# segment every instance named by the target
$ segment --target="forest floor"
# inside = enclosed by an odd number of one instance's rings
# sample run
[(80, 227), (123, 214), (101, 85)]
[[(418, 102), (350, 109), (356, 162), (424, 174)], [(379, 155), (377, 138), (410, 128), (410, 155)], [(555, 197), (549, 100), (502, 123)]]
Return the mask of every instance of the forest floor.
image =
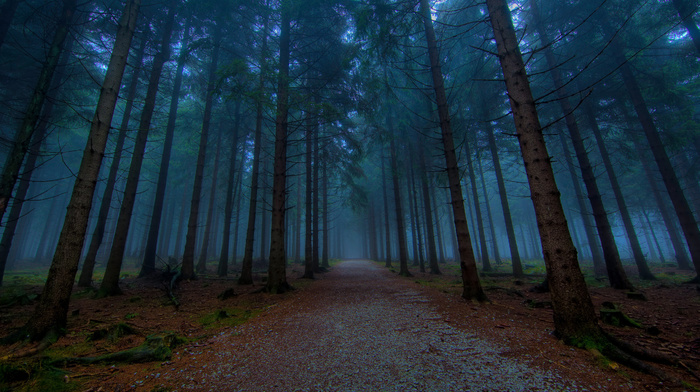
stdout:
[[(181, 284), (176, 292), (181, 306), (175, 308), (158, 280), (122, 279), (123, 296), (92, 300), (92, 291), (76, 291), (70, 305), (68, 332), (40, 356), (0, 362), (0, 390), (153, 391), (214, 390), (394, 390), (398, 391), (609, 390), (699, 390), (700, 381), (682, 369), (663, 367), (665, 371), (685, 381), (684, 386), (669, 386), (652, 377), (597, 358), (587, 351), (566, 346), (552, 335), (553, 323), (547, 295), (527, 291), (543, 278), (535, 274), (518, 281), (504, 275), (481, 278), (492, 303), (478, 305), (462, 300), (457, 264), (442, 264), (442, 276), (420, 273), (412, 266), (413, 278), (398, 277), (395, 270), (370, 261), (352, 260), (337, 264), (314, 280), (299, 279), (303, 266), (289, 266), (289, 280), (296, 289), (280, 296), (260, 292), (261, 286), (237, 286), (234, 278), (223, 279), (207, 276)], [(603, 302), (613, 302), (644, 328), (604, 326), (608, 332), (644, 347), (654, 348), (682, 358), (689, 366), (700, 366), (700, 293), (696, 286), (679, 283), (694, 276), (669, 269), (654, 270), (662, 279), (652, 282), (634, 281), (647, 297), (646, 301), (627, 298), (626, 293), (604, 287), (604, 282), (592, 281), (590, 292), (598, 310)], [(94, 357), (139, 346), (151, 335), (167, 331), (186, 339), (168, 359), (142, 363), (82, 364), (60, 365), (59, 357)], [(10, 273), (0, 291), (0, 334), (4, 335), (25, 322), (42, 287)], [(28, 347), (0, 347), (0, 357)], [(218, 300), (218, 295), (233, 287), (237, 296)]]

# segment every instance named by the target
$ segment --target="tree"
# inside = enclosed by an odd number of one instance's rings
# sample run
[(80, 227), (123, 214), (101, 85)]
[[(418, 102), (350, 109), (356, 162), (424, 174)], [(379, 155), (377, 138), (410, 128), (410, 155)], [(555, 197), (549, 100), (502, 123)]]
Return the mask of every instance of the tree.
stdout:
[(287, 142), (289, 83), (290, 37), (290, 16), (292, 4), (290, 0), (282, 0), (281, 7), (280, 42), (279, 67), (277, 97), (277, 110), (275, 126), (274, 175), (273, 180), (271, 236), (268, 276), (266, 291), (273, 293), (282, 293), (291, 289), (286, 278), (285, 229), (285, 212), (287, 161)]
[(221, 22), (217, 21), (214, 27), (213, 38), (213, 49), (209, 66), (205, 96), (205, 106), (200, 137), (196, 168), (190, 208), (190, 212), (187, 229), (186, 239), (182, 263), (182, 279), (195, 279), (194, 259), (200, 202), (201, 198), (201, 190), (203, 181), (207, 144), (212, 112), (214, 103), (213, 99), (215, 92), (217, 68), (222, 36), (222, 29)]
[(510, 101), (519, 144), (523, 158), (539, 230), (553, 306), (556, 332), (568, 343), (580, 344), (587, 339), (600, 339), (601, 331), (597, 324), (592, 302), (578, 264), (577, 253), (570, 234), (551, 165), (551, 159), (547, 150), (519, 46), (506, 0), (487, 0), (488, 13), (498, 48), (498, 55)]
[(155, 55), (150, 75), (144, 105), (140, 119), (138, 132), (137, 132), (122, 202), (119, 214), (105, 273), (98, 292), (98, 296), (108, 296), (122, 294), (119, 285), (119, 279), (126, 248), (127, 238), (134, 208), (141, 169), (144, 158), (146, 144), (156, 103), (156, 98), (163, 67), (170, 54), (170, 42), (175, 20), (175, 13), (177, 0), (171, 0), (170, 8), (163, 28), (159, 52)]
[(52, 41), (31, 98), (25, 111), (21, 125), (15, 134), (12, 148), (6, 159), (0, 179), (0, 221), (3, 217), (16, 182), (19, 176), (19, 172), (30, 144), (37, 123), (63, 49), (65, 41), (71, 27), (77, 7), (77, 0), (63, 0), (62, 9)]
[(183, 29), (183, 37), (180, 43), (182, 47), (178, 57), (168, 115), (168, 121), (166, 127), (160, 166), (156, 188), (156, 192), (151, 217), (143, 262), (139, 276), (145, 276), (154, 272), (155, 268), (156, 250), (158, 243), (166, 187), (170, 165), (170, 160), (177, 116), (177, 112), (180, 98), (185, 62), (189, 53), (187, 47), (189, 39), (191, 18), (188, 18)]
[(117, 177), (122, 154), (128, 131), (128, 127), (136, 94), (147, 41), (147, 34), (144, 34), (137, 52), (133, 70), (126, 98), (126, 103), (118, 134), (113, 157), (106, 183), (102, 196), (97, 220), (82, 267), (78, 283), (79, 287), (90, 287), (92, 283), (93, 274), (96, 258), (104, 237), (105, 229), (110, 210), (113, 195), (117, 181)]
[(444, 81), (440, 66), (437, 43), (430, 15), (428, 0), (420, 0), (421, 16), (423, 20), (428, 48), (433, 85), (437, 104), (447, 172), (455, 227), (459, 248), (460, 265), (463, 284), (463, 297), (469, 300), (486, 301), (487, 299), (480, 283), (466, 218), (466, 212), (461, 190), (459, 168), (458, 168), (447, 100), (444, 85)]
[(68, 306), (86, 232), (93, 197), (101, 163), (104, 153), (111, 123), (135, 27), (141, 0), (132, 0), (127, 2), (121, 19), (105, 77), (101, 90), (95, 114), (92, 121), (90, 131), (67, 211), (65, 221), (40, 300), (28, 322), (17, 334), (13, 334), (14, 339), (22, 339), (26, 336), (35, 341), (60, 335), (67, 323)]

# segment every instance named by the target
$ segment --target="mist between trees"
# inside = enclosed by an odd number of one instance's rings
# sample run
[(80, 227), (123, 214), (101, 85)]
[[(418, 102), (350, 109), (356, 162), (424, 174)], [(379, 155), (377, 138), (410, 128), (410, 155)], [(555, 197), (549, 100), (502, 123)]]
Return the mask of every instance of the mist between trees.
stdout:
[(304, 278), (326, 271), (330, 259), (367, 258), (398, 266), (400, 275), (410, 276), (409, 266), (438, 275), (445, 264), (460, 263), (464, 299), (487, 302), (478, 274), (508, 273), (520, 278), (533, 268), (546, 267), (558, 334), (574, 345), (590, 337), (603, 341), (581, 271), (606, 279), (614, 289), (636, 290), (627, 275), (653, 281), (655, 265), (697, 271), (700, 264), (699, 106), (700, 37), (697, 6), (688, 0), (656, 1), (444, 0), (280, 1), (144, 0), (77, 2), (73, 1), (5, 0), (0, 11), (0, 153), (5, 163), (0, 181), (1, 246), (0, 275), (22, 270), (48, 270), (44, 293), (21, 335), (37, 341), (64, 329), (72, 286), (96, 287), (99, 297), (120, 294), (120, 274), (129, 269), (144, 277), (169, 269), (190, 280), (206, 274), (233, 277), (238, 285), (250, 284), (263, 272), (267, 291), (279, 293), (292, 289), (286, 280), (288, 264), (304, 264)]

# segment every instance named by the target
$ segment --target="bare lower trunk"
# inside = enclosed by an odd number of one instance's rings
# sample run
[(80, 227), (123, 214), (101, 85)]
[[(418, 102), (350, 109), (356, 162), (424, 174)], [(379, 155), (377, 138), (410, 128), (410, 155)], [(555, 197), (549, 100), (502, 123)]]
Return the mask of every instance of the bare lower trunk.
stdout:
[(418, 153), (419, 157), (421, 181), (421, 192), (426, 222), (425, 226), (426, 228), (428, 254), (427, 254), (429, 266), (431, 273), (436, 274), (440, 273), (439, 269), (437, 251), (435, 244), (434, 221), (433, 222), (432, 206), (427, 173), (428, 168), (425, 157), (424, 149), (420, 148)]
[(254, 139), (253, 160), (251, 180), (248, 219), (246, 230), (246, 236), (244, 248), (244, 252), (238, 284), (246, 285), (253, 284), (252, 273), (253, 250), (255, 238), (255, 224), (257, 208), (258, 179), (259, 177), (260, 155), (262, 143), (263, 103), (262, 98), (265, 85), (265, 78), (267, 57), (267, 51), (268, 17), (266, 16), (263, 23), (263, 37), (261, 49), (260, 60), (261, 68), (258, 83), (258, 94), (260, 95), (256, 103), (256, 121)]
[[(497, 182), (506, 231), (509, 243), (513, 273), (514, 277), (521, 277), (523, 274), (522, 265), (515, 235), (514, 228), (507, 196), (504, 179), (494, 135), (494, 131), (489, 122), (485, 122), (486, 132), (488, 139)], [(483, 102), (482, 107), (486, 104)]]
[(175, 7), (173, 2), (163, 30), (163, 35), (159, 52), (154, 58), (144, 105), (137, 133), (121, 206), (113, 239), (112, 246), (104, 276), (99, 289), (99, 296), (105, 296), (122, 294), (118, 284), (133, 210), (135, 204), (139, 179), (152, 118), (155, 107), (160, 78), (165, 61), (169, 58), (171, 37), (174, 23)]
[[(406, 234), (404, 218), (402, 207), (401, 190), (399, 183), (398, 163), (396, 143), (393, 135), (392, 134), (390, 144), (391, 160), (392, 182), (393, 183), (397, 230), (399, 250), (400, 274), (402, 276), (412, 276), (408, 269), (408, 254)], [(389, 128), (391, 132), (391, 124)]]
[(584, 280), (578, 264), (577, 253), (570, 235), (551, 165), (551, 159), (547, 150), (536, 110), (509, 10), (506, 0), (487, 0), (488, 11), (498, 49), (498, 56), (505, 80), (512, 111), (538, 225), (553, 305), (555, 327), (558, 334), (568, 342), (591, 338), (598, 339), (601, 333), (596, 321), (596, 315)]
[(143, 263), (139, 275), (144, 276), (153, 273), (155, 269), (156, 250), (159, 239), (160, 227), (166, 188), (170, 164), (170, 160), (177, 116), (178, 107), (183, 76), (184, 65), (188, 54), (186, 49), (189, 39), (189, 29), (190, 21), (189, 18), (184, 28), (184, 37), (180, 43), (182, 47), (181, 52), (178, 58), (177, 66), (169, 110), (168, 121), (166, 126), (165, 137), (160, 164), (160, 168), (156, 188), (156, 192), (148, 233)]
[(86, 145), (69, 204), (66, 212), (66, 216), (46, 282), (38, 303), (30, 319), (23, 329), (22, 338), (28, 335), (31, 340), (39, 340), (53, 333), (60, 333), (66, 327), (68, 307), (87, 227), (94, 192), (108, 137), (110, 127), (137, 18), (140, 0), (132, 0), (127, 3), (120, 21), (115, 42)]
[(286, 149), (287, 145), (289, 78), (290, 34), (290, 5), (288, 0), (281, 3), (280, 62), (277, 96), (277, 110), (275, 136), (274, 171), (272, 203), (271, 239), (269, 261), (268, 278), (266, 290), (272, 293), (282, 293), (291, 289), (286, 277), (285, 230), (285, 210), (287, 163)]
[(463, 298), (470, 300), (483, 301), (487, 299), (480, 283), (466, 218), (466, 214), (461, 189), (461, 184), (450, 120), (449, 110), (442, 72), (440, 67), (438, 49), (429, 9), (428, 0), (420, 0), (421, 12), (426, 33), (433, 85), (435, 92), (443, 144), (447, 174), (448, 178), (455, 228), (459, 245), (460, 264), (463, 284)]
[(492, 240), (492, 244), (494, 252), (494, 257), (496, 265), (500, 265), (502, 262), (500, 255), (493, 217), (491, 212), (489, 199), (485, 184), (484, 173), (482, 166), (480, 157), (477, 154), (477, 160), (479, 169), (479, 173), (482, 189), (484, 196), (484, 201), (486, 209), (487, 217), (489, 224), (489, 228)]
[(79, 287), (90, 287), (92, 284), (93, 273), (96, 260), (100, 247), (104, 238), (105, 229), (111, 208), (111, 203), (118, 176), (121, 159), (128, 130), (128, 126), (139, 82), (139, 77), (140, 73), (147, 40), (147, 36), (143, 36), (137, 54), (135, 65), (126, 100), (126, 104), (118, 134), (112, 161), (106, 183), (106, 186), (100, 201), (100, 207), (96, 224), (81, 271), (78, 283)]
[(194, 259), (195, 253), (196, 237), (198, 226), (199, 211), (206, 156), (206, 151), (212, 111), (214, 103), (213, 98), (215, 92), (216, 80), (216, 73), (218, 66), (218, 60), (221, 42), (221, 25), (217, 23), (214, 34), (214, 45), (208, 74), (208, 78), (204, 112), (196, 167), (189, 216), (182, 263), (182, 279), (195, 279)]
[(385, 236), (385, 267), (389, 268), (392, 266), (391, 259), (392, 255), (391, 248), (391, 227), (389, 217), (389, 208), (387, 191), (388, 185), (386, 179), (386, 172), (385, 168), (384, 157), (380, 155), (381, 166), (382, 186), (384, 210)]
[(328, 199), (328, 182), (327, 163), (322, 166), (322, 187), (321, 191), (322, 193), (323, 215), (323, 246), (321, 258), (321, 268), (329, 268), (329, 231), (328, 227), (329, 223), (329, 216), (328, 212), (329, 208)]
[(700, 273), (700, 230), (672, 165), (666, 151), (635, 77), (630, 66), (626, 63), (621, 45), (617, 44), (612, 48), (619, 62), (623, 63), (620, 69), (622, 77), (644, 132), (655, 161), (658, 167), (667, 191), (670, 197), (690, 251), (690, 255), (696, 271)]
[[(305, 145), (306, 149), (305, 158), (305, 233), (305, 254), (304, 259), (305, 271), (303, 277), (309, 279), (314, 279), (313, 256), (313, 222), (314, 216), (312, 206), (313, 201), (312, 198), (313, 181), (312, 162), (313, 139), (312, 135), (313, 131), (310, 125), (311, 121), (307, 119), (305, 139)], [(311, 117), (311, 111), (306, 112), (307, 117)]]
[(604, 164), (605, 170), (609, 178), (611, 185), (622, 219), (625, 229), (639, 273), (641, 279), (652, 280), (656, 279), (649, 268), (634, 228), (630, 214), (611, 161), (610, 156), (606, 147), (593, 110), (591, 103), (587, 101), (584, 104), (586, 115), (589, 121)]
[(463, 143), (465, 156), (467, 161), (467, 168), (472, 194), (479, 238), (479, 242), (481, 250), (481, 258), (483, 269), (486, 273), (492, 269), (489, 259), (489, 255), (486, 242), (485, 233), (477, 188), (476, 179), (472, 159), (469, 143), (469, 141), (465, 139)]
[[(222, 277), (226, 276), (228, 271), (229, 249), (231, 226), (231, 221), (233, 213), (233, 205), (234, 177), (236, 173), (237, 156), (238, 152), (238, 137), (240, 125), (240, 114), (241, 100), (235, 102), (235, 110), (233, 131), (230, 143), (230, 151), (231, 155), (229, 163), (228, 177), (224, 213), (223, 234), (222, 243), (217, 271), (218, 276)], [(232, 257), (236, 258), (235, 251)], [(237, 179), (240, 180), (240, 175)], [(237, 198), (240, 199), (240, 194)]]
[(202, 250), (196, 268), (196, 273), (206, 273), (206, 265), (209, 252), (209, 245), (211, 241), (211, 232), (215, 224), (213, 223), (214, 209), (216, 202), (216, 194), (218, 175), (218, 169), (220, 154), (221, 136), (221, 131), (219, 131), (216, 144), (216, 149), (213, 167), (212, 170), (212, 181), (209, 196), (209, 201), (207, 211), (207, 216), (203, 238)]

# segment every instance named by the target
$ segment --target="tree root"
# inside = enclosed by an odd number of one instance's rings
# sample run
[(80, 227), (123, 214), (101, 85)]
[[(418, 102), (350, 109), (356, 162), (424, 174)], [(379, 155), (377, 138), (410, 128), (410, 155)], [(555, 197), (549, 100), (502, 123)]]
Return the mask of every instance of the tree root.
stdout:
[(610, 344), (603, 349), (603, 354), (633, 369), (649, 374), (653, 375), (664, 381), (669, 381), (678, 384), (682, 384), (681, 380), (676, 378), (659, 368), (649, 364), (642, 362), (643, 360), (666, 365), (676, 366), (684, 369), (696, 378), (700, 380), (698, 374), (688, 364), (684, 363), (678, 358), (650, 349), (643, 349), (637, 346), (613, 336), (603, 330), (603, 336), (607, 339)]
[(186, 340), (173, 334), (167, 334), (165, 335), (156, 335), (148, 336), (145, 342), (139, 346), (127, 350), (111, 353), (96, 357), (77, 357), (63, 358), (52, 360), (49, 364), (55, 366), (66, 366), (72, 364), (82, 364), (87, 365), (101, 363), (139, 363), (169, 360), (172, 354), (172, 349), (185, 342)]

